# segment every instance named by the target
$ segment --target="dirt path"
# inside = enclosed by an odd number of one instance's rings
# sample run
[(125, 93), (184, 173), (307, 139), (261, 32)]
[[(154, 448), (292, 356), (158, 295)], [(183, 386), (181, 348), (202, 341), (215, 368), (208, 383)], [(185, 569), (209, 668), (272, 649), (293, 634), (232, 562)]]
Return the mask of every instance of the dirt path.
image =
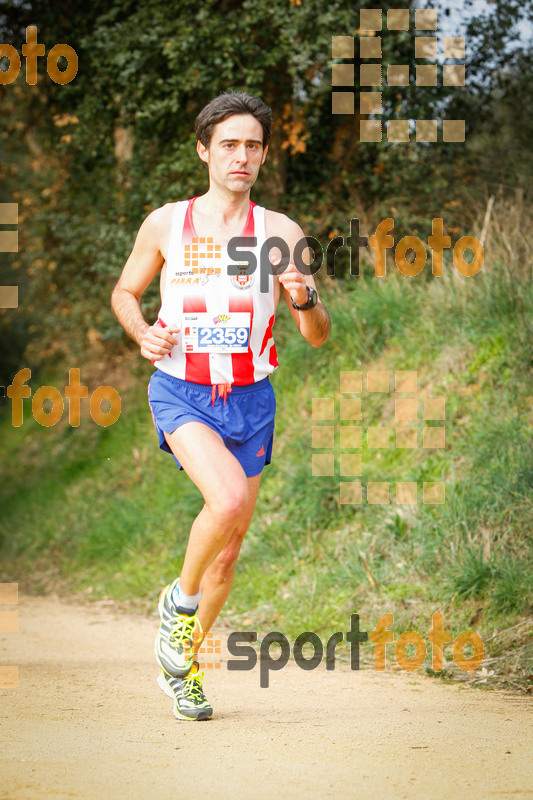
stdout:
[(285, 669), (272, 675), (269, 689), (260, 689), (258, 668), (248, 672), (229, 672), (224, 664), (206, 675), (206, 692), (217, 715), (207, 723), (178, 722), (172, 715), (172, 702), (156, 687), (157, 668), (152, 653), (156, 620), (117, 612), (105, 607), (76, 607), (55, 599), (22, 598), (19, 604), (19, 632), (0, 635), (0, 663), (19, 665), (19, 688), (0, 690), (1, 711), (0, 800), (37, 800), (41, 798), (103, 800), (204, 797), (270, 800), (274, 797), (379, 799), (384, 798), (533, 798), (532, 702), (521, 697), (446, 685), (408, 673), (353, 672), (345, 667), (328, 673), (322, 664), (312, 672), (303, 672), (291, 660)]

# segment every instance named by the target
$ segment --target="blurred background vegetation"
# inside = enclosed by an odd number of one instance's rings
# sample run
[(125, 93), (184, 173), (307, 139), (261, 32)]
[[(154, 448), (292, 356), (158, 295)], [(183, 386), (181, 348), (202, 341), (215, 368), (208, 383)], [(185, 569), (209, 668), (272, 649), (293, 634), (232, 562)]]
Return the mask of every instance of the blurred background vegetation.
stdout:
[[(438, 6), (445, 35), (467, 35), (466, 87), (415, 87), (414, 30), (383, 34), (383, 64), (410, 64), (411, 86), (383, 90), (385, 119), (466, 119), (466, 143), (400, 144), (358, 142), (358, 117), (331, 114), (331, 36), (355, 35), (357, 100), (359, 8), (405, 8), (416, 4), (311, 0), (208, 0), (56, 2), (0, 2), (0, 40), (21, 50), (27, 25), (35, 24), (47, 52), (55, 43), (68, 43), (79, 55), (79, 73), (63, 87), (47, 78), (45, 58), (39, 59), (37, 86), (26, 84), (24, 63), (15, 83), (0, 86), (0, 202), (19, 203), (19, 252), (0, 261), (0, 285), (19, 284), (19, 309), (0, 309), (0, 384), (8, 386), (19, 367), (31, 367), (32, 395), (40, 385), (66, 386), (69, 367), (79, 367), (90, 392), (102, 383), (114, 386), (122, 396), (122, 416), (112, 428), (97, 427), (84, 400), (80, 427), (69, 427), (67, 412), (56, 426), (44, 429), (33, 420), (28, 400), (22, 428), (12, 427), (10, 401), (0, 400), (2, 472), (0, 537), (1, 579), (19, 581), (27, 590), (72, 592), (120, 601), (153, 612), (159, 587), (179, 570), (190, 525), (202, 502), (198, 492), (158, 449), (144, 393), (151, 370), (111, 314), (109, 298), (143, 218), (156, 206), (204, 192), (207, 176), (195, 153), (194, 118), (207, 101), (229, 88), (256, 93), (272, 106), (275, 123), (270, 152), (252, 199), (291, 216), (325, 246), (335, 235), (348, 236), (350, 218), (358, 217), (363, 235), (372, 234), (381, 218), (394, 217), (396, 241), (409, 232), (427, 242), (433, 217), (442, 217), (453, 244), (462, 234), (480, 236), (486, 219), (485, 266), (474, 278), (461, 278), (448, 255), (442, 279), (431, 276), (430, 261), (419, 277), (404, 277), (390, 264), (386, 279), (374, 278), (371, 251), (362, 249), (362, 276), (349, 276), (346, 252), (337, 255), (335, 278), (321, 270), (316, 277), (334, 323), (330, 341), (316, 352), (297, 337), (288, 312), (281, 308), (275, 328), (281, 367), (273, 379), (279, 403), (274, 463), (264, 473), (262, 491), (223, 620), (233, 626), (286, 632), (347, 630), (349, 614), (358, 610), (366, 630), (384, 613), (394, 612), (396, 636), (405, 629), (428, 631), (432, 612), (441, 610), (454, 634), (473, 627), (487, 642), (484, 669), (466, 677), (479, 683), (500, 680), (527, 690), (532, 673), (533, 556), (532, 337), (531, 244), (533, 97), (530, 2), (452, 3)], [(364, 480), (446, 481), (446, 503), (434, 506), (339, 505), (337, 478), (311, 477), (311, 397), (339, 397), (340, 370), (417, 370), (420, 397), (446, 396), (447, 449), (364, 451)], [(364, 394), (365, 424), (394, 426), (394, 404)], [(147, 320), (158, 312), (158, 288), (154, 282), (142, 303)], [(451, 663), (442, 674), (458, 676)]]

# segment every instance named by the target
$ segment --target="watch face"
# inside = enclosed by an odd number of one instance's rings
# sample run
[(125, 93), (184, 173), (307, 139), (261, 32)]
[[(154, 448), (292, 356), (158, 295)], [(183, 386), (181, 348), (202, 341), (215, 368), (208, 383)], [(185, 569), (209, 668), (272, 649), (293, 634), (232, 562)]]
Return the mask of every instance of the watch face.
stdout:
[(308, 299), (303, 308), (307, 309), (313, 308), (317, 302), (317, 293), (312, 287), (308, 287)]

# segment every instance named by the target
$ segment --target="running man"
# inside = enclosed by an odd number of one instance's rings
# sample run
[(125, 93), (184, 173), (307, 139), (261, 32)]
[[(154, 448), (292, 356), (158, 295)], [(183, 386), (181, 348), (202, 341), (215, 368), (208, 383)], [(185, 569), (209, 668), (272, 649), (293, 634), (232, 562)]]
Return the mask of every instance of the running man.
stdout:
[[(203, 692), (203, 674), (198, 670), (197, 652), (229, 596), (241, 544), (253, 514), (263, 467), (271, 461), (276, 399), (268, 376), (279, 366), (272, 331), (278, 301), (282, 292), (300, 334), (315, 348), (328, 339), (331, 319), (319, 298), (312, 276), (299, 271), (292, 260), (295, 244), (305, 236), (298, 224), (282, 214), (251, 203), (249, 194), (267, 154), (272, 125), (271, 110), (260, 99), (233, 91), (213, 99), (196, 118), (197, 153), (209, 170), (209, 189), (205, 194), (181, 202), (169, 203), (149, 214), (140, 227), (135, 244), (112, 295), (112, 309), (123, 328), (139, 344), (141, 354), (156, 366), (147, 391), (160, 448), (170, 453), (203, 494), (204, 505), (192, 525), (180, 576), (163, 589), (158, 602), (161, 622), (154, 650), (161, 672), (157, 683), (174, 701), (175, 717), (193, 721), (210, 718), (213, 712)], [(278, 236), (288, 245), (291, 260), (283, 271), (269, 270), (268, 282), (260, 275), (260, 250), (266, 238)], [(150, 326), (143, 316), (140, 303), (144, 291), (160, 272), (161, 308), (156, 323)], [(254, 237), (255, 245), (236, 248), (235, 237)], [(272, 250), (272, 261), (281, 260)], [(251, 253), (258, 267), (253, 271)]]

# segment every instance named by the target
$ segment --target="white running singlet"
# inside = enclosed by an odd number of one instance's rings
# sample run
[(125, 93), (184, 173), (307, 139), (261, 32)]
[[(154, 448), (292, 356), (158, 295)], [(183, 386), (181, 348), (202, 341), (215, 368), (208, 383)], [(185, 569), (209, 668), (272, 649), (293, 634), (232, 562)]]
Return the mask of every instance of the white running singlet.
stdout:
[[(244, 262), (234, 262), (228, 258), (226, 246), (216, 245), (210, 238), (197, 236), (193, 223), (191, 209), (195, 198), (175, 203), (170, 238), (162, 303), (157, 322), (164, 327), (173, 324), (180, 327), (179, 342), (169, 353), (155, 363), (157, 368), (180, 379), (202, 384), (224, 384), (247, 385), (263, 379), (277, 368), (278, 362), (272, 331), (275, 317), (274, 278), (269, 274), (268, 292), (260, 293), (260, 250), (266, 238), (265, 225), (265, 209), (251, 202), (245, 227), (240, 236), (257, 237), (256, 247), (239, 248), (253, 251), (257, 265), (253, 274)], [(241, 273), (233, 277), (227, 273), (227, 263), (240, 263)]]

